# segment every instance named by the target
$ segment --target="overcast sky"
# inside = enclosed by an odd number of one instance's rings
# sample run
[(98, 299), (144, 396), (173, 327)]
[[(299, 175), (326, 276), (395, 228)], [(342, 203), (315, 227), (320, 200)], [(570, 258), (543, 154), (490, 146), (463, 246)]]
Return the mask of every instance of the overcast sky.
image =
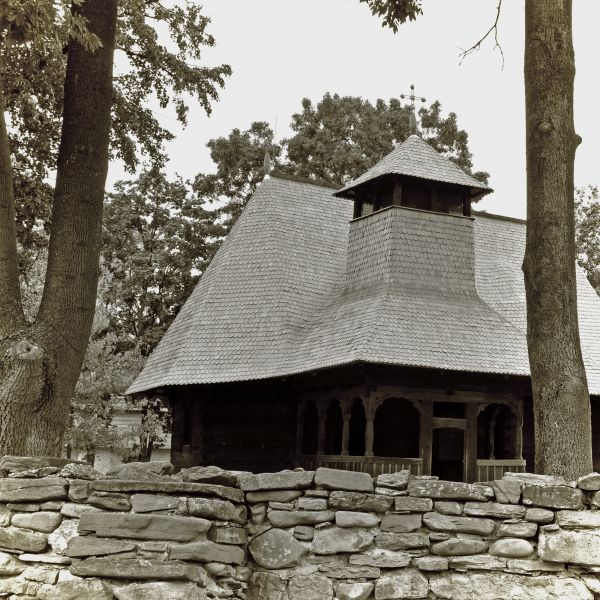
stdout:
[[(170, 171), (188, 178), (199, 172), (215, 171), (206, 144), (213, 137), (227, 135), (233, 127), (247, 128), (253, 120), (277, 121), (277, 139), (289, 136), (290, 115), (299, 111), (302, 97), (318, 101), (326, 92), (358, 96), (369, 99), (399, 97), (414, 82), (417, 94), (442, 103), (444, 112), (457, 112), (459, 125), (467, 131), (475, 169), (491, 172), (490, 184), (496, 191), (478, 204), (481, 210), (518, 217), (525, 217), (525, 155), (523, 63), (524, 13), (522, 0), (510, 0), (503, 3), (499, 32), (504, 58), (503, 70), (501, 56), (490, 41), (460, 64), (459, 51), (472, 45), (494, 22), (497, 0), (423, 0), (424, 15), (415, 22), (401, 27), (397, 34), (383, 28), (367, 7), (356, 0), (203, 0), (204, 12), (213, 20), (210, 29), (218, 44), (204, 53), (204, 65), (227, 63), (234, 69), (209, 118), (199, 108), (192, 108), (188, 128), (182, 131), (168, 114), (158, 117), (178, 135), (170, 145)], [(578, 186), (599, 183), (600, 129), (597, 106), (598, 58), (600, 54), (600, 2), (580, 0), (574, 2), (574, 40), (576, 56), (575, 111), (576, 130), (584, 140), (577, 153), (575, 179)], [(112, 166), (109, 177), (111, 183), (123, 175), (119, 166)]]

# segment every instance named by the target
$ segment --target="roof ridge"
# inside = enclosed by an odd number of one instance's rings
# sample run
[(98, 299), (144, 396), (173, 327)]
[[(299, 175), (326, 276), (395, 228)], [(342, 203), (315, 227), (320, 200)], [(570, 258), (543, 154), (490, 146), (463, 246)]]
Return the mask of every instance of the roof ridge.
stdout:
[(482, 211), (478, 211), (472, 210), (472, 217), (485, 217), (493, 219), (505, 221), (512, 222), (520, 224), (527, 224), (527, 219), (522, 219), (515, 217), (493, 213), (489, 213), (486, 211), (480, 210)]
[(311, 179), (309, 178), (305, 178), (292, 174), (285, 173), (280, 171), (275, 170), (270, 173), (271, 177), (279, 179), (301, 183), (305, 183), (319, 187), (323, 187), (337, 190), (341, 189), (342, 185), (336, 184), (325, 180), (320, 178)]

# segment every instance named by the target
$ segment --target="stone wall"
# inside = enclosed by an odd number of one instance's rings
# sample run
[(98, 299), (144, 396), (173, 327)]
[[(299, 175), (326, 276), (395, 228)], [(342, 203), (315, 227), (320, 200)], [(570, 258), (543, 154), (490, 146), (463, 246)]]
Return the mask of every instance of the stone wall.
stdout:
[(242, 600), (376, 600), (409, 599), (496, 600), (505, 598), (591, 600), (600, 596), (600, 475), (592, 474), (575, 483), (556, 478), (523, 474), (507, 474), (503, 479), (483, 485), (439, 481), (430, 477), (409, 478), (407, 472), (379, 476), (375, 482), (368, 475), (325, 469), (259, 474), (229, 473), (216, 468), (194, 467), (169, 476), (170, 464), (126, 465), (114, 479), (106, 479), (86, 464), (4, 457), (0, 464), (0, 598), (56, 600), (201, 600), (209, 598), (238, 598)]

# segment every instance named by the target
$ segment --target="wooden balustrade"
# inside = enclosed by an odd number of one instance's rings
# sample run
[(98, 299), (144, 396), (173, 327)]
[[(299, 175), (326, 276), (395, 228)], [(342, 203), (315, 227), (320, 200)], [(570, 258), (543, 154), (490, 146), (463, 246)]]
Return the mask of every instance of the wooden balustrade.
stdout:
[(381, 457), (375, 456), (322, 455), (305, 455), (297, 457), (296, 461), (298, 465), (308, 470), (314, 470), (319, 467), (323, 467), (346, 470), (357, 472), (366, 472), (373, 476), (385, 473), (391, 473), (402, 470), (410, 470), (413, 475), (422, 475), (423, 459), (413, 458)]
[(477, 461), (478, 481), (483, 482), (491, 481), (502, 478), (505, 472), (525, 472), (526, 466), (526, 461), (523, 459), (478, 459)]

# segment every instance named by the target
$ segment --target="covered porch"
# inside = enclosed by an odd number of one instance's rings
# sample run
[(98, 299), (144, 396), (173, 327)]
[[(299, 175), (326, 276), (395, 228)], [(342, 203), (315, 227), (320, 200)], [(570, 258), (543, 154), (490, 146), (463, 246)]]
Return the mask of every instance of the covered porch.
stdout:
[(510, 393), (453, 392), (407, 389), (388, 385), (368, 390), (358, 388), (301, 397), (298, 406), (296, 445), (296, 465), (312, 470), (320, 466), (364, 472), (374, 475), (408, 469), (415, 475), (436, 475), (443, 479), (461, 481), (490, 481), (501, 477), (505, 471), (524, 472), (526, 463), (522, 456), (523, 440), (523, 408), (521, 399)]

